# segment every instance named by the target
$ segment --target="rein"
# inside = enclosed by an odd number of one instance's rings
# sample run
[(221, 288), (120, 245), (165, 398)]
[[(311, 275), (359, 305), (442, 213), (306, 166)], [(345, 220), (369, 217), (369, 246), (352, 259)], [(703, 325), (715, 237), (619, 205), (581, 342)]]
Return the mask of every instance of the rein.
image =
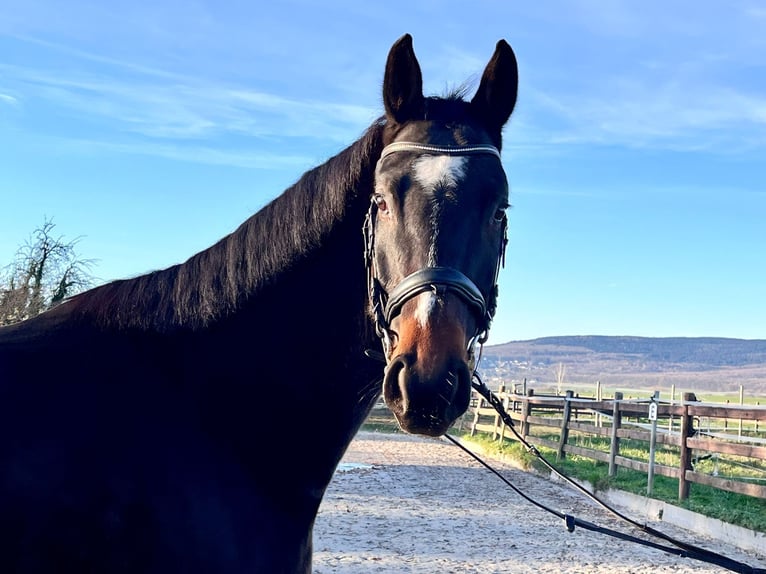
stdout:
[[(372, 200), (363, 225), (365, 267), (367, 272), (368, 295), (370, 302), (377, 336), (381, 339), (385, 357), (389, 355), (394, 335), (390, 325), (407, 301), (422, 293), (431, 291), (443, 297), (449, 291), (461, 298), (473, 312), (476, 319), (476, 329), (468, 344), (468, 350), (474, 366), (476, 362), (474, 348), (476, 344), (482, 345), (486, 342), (490, 325), (495, 313), (498, 289), (497, 283), (500, 270), (504, 263), (507, 241), (507, 219), (503, 219), (503, 232), (496, 265), (493, 285), (487, 299), (469, 277), (457, 269), (450, 267), (426, 267), (412, 273), (400, 281), (390, 292), (386, 292), (375, 274), (374, 264), (376, 203)], [(500, 159), (500, 152), (496, 147), (489, 145), (445, 146), (402, 141), (389, 144), (382, 150), (378, 163), (391, 154), (403, 151), (413, 151), (433, 155), (465, 156), (470, 155), (491, 155)]]
[(766, 574), (766, 569), (754, 567), (703, 548), (680, 541), (658, 530), (629, 518), (604, 502), (578, 483), (557, 469), (532, 445), (519, 434), (512, 419), (505, 409), (501, 401), (481, 380), (478, 373), (474, 370), (472, 386), (499, 414), (504, 424), (509, 427), (517, 440), (552, 472), (606, 510), (621, 520), (646, 533), (673, 545), (670, 546), (597, 525), (568, 514), (557, 511), (548, 507), (528, 496), (496, 470), (453, 437), (445, 434), (444, 438), (460, 448), (501, 480), (523, 498), (535, 506), (564, 520), (567, 530), (571, 533), (577, 527), (653, 548), (681, 557), (694, 559), (716, 565), (731, 571), (744, 574)]

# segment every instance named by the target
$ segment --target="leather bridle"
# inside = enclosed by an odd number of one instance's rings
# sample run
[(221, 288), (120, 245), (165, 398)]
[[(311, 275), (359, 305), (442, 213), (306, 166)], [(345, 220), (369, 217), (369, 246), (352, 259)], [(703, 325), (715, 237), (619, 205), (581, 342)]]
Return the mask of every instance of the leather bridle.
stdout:
[[(475, 369), (477, 361), (473, 348), (477, 342), (481, 345), (486, 341), (489, 328), (496, 306), (498, 273), (503, 265), (507, 240), (507, 219), (504, 219), (501, 243), (499, 249), (494, 281), (489, 297), (485, 298), (474, 282), (459, 270), (448, 267), (426, 267), (407, 276), (387, 294), (374, 273), (374, 229), (376, 205), (373, 200), (364, 221), (364, 256), (368, 282), (368, 293), (373, 312), (376, 332), (381, 339), (387, 361), (393, 335), (390, 325), (406, 301), (428, 290), (443, 294), (449, 290), (459, 296), (474, 313), (477, 318), (476, 332), (468, 345), (472, 386), (497, 412), (504, 423), (522, 444), (552, 472), (583, 493), (609, 512), (647, 534), (668, 542), (671, 546), (595, 524), (545, 506), (525, 494), (501, 474), (484, 461), (471, 449), (464, 446), (452, 436), (445, 433), (444, 438), (457, 445), (533, 505), (563, 519), (569, 533), (577, 527), (657, 549), (673, 555), (695, 559), (720, 566), (734, 572), (766, 574), (766, 569), (752, 566), (717, 553), (673, 538), (656, 529), (629, 518), (604, 502), (584, 487), (558, 470), (531, 444), (516, 430), (514, 421), (507, 412), (501, 400), (481, 380)], [(446, 147), (406, 142), (396, 142), (384, 148), (381, 158), (397, 151), (420, 151), (431, 154), (465, 155), (483, 153), (499, 156), (498, 150), (491, 146)]]
[[(394, 333), (390, 325), (407, 301), (424, 292), (432, 291), (441, 297), (450, 291), (460, 297), (476, 317), (476, 329), (468, 344), (469, 359), (475, 361), (474, 347), (478, 342), (481, 346), (486, 342), (491, 322), (495, 313), (498, 289), (497, 284), (499, 272), (504, 263), (505, 251), (507, 243), (507, 219), (503, 218), (503, 226), (492, 288), (486, 298), (473, 281), (459, 270), (452, 267), (426, 267), (412, 273), (400, 281), (390, 292), (386, 292), (376, 275), (374, 266), (376, 202), (372, 200), (365, 218), (363, 229), (364, 241), (364, 257), (367, 274), (368, 293), (376, 332), (382, 343), (385, 357), (389, 358)], [(394, 142), (383, 149), (379, 161), (391, 154), (401, 151), (414, 151), (432, 155), (464, 156), (469, 155), (493, 155), (500, 159), (500, 151), (492, 145), (455, 146), (445, 146), (407, 142)]]

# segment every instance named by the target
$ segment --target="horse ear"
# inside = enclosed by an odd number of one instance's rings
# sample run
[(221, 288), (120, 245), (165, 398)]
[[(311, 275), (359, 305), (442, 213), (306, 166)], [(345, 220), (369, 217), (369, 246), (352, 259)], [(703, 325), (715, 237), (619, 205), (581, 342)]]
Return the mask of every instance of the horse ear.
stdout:
[(488, 128), (499, 132), (510, 116), (516, 103), (518, 86), (518, 67), (515, 55), (509, 44), (505, 40), (501, 40), (497, 43), (495, 52), (484, 71), (478, 90), (471, 102), (473, 107), (486, 122)]
[(424, 99), (422, 85), (422, 75), (420, 67), (413, 50), (411, 35), (406, 34), (395, 42), (389, 53), (386, 66), (383, 88), (383, 99), (387, 117), (399, 123), (422, 115), (424, 107)]

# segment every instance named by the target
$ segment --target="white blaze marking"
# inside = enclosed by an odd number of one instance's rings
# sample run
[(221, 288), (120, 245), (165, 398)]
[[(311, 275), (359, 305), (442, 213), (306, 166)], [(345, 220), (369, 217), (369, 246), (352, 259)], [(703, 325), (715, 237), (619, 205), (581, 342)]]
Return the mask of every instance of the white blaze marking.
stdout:
[(460, 182), (465, 176), (465, 168), (468, 158), (461, 156), (438, 155), (434, 156), (425, 155), (415, 161), (413, 167), (413, 176), (415, 181), (420, 184), (424, 191), (432, 193), (439, 187), (444, 194), (441, 198), (434, 197), (434, 206), (430, 217), (432, 232), (429, 250), (427, 265), (434, 266), (438, 264), (437, 259), (436, 246), (439, 230), (439, 223), (442, 201), (454, 198), (454, 192)]
[(432, 190), (439, 186), (441, 186), (448, 190), (454, 189), (465, 174), (465, 165), (468, 158), (461, 156), (455, 156), (441, 155), (431, 156), (427, 155), (421, 157), (414, 162), (414, 178), (425, 190)]
[(438, 298), (434, 292), (426, 292), (419, 296), (417, 308), (415, 312), (415, 318), (421, 327), (425, 328), (428, 322), (430, 317), (435, 311), (439, 303)]

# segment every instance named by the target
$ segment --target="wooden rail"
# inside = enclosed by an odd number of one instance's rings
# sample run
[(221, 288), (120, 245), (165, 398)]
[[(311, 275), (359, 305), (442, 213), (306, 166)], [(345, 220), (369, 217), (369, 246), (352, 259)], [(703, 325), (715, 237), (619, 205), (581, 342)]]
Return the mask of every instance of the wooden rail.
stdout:
[[(656, 420), (648, 421), (650, 400), (624, 400), (620, 392), (611, 400), (578, 399), (570, 390), (563, 396), (536, 396), (531, 389), (524, 395), (505, 392), (502, 388), (498, 394), (521, 436), (531, 444), (555, 449), (558, 460), (565, 458), (568, 453), (608, 463), (608, 475), (614, 476), (618, 466), (649, 473), (649, 492), (654, 474), (678, 479), (678, 500), (688, 499), (691, 483), (697, 483), (728, 491), (766, 499), (766, 486), (731, 477), (725, 478), (695, 471), (695, 460), (720, 454), (751, 462), (763, 469), (762, 461), (766, 461), (766, 434), (757, 432), (766, 420), (766, 406), (749, 407), (698, 403), (693, 393), (685, 394), (682, 402), (656, 402)], [(502, 422), (501, 417), (477, 394), (472, 401), (470, 433), (485, 432), (500, 440), (516, 440), (515, 436)], [(678, 453), (678, 466), (658, 465), (651, 456), (649, 461), (626, 457), (619, 451), (623, 438), (646, 443), (646, 451), (654, 454), (656, 445), (661, 445)], [(733, 420), (742, 428), (742, 421), (754, 422), (755, 436), (723, 435), (707, 436), (700, 421), (722, 421), (721, 428), (726, 429)], [(608, 451), (572, 443), (572, 435), (582, 437), (597, 437), (609, 443)], [(556, 441), (551, 438), (552, 434), (558, 434)]]

